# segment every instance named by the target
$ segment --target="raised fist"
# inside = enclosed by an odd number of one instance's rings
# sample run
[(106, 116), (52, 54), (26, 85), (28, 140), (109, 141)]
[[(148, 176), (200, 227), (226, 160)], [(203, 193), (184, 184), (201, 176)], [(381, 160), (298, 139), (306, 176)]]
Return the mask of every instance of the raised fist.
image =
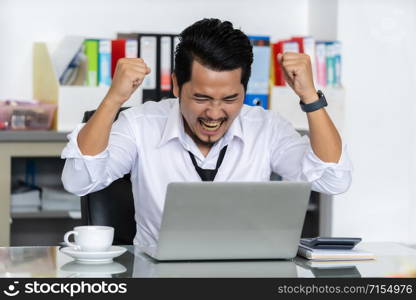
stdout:
[(140, 86), (143, 81), (145, 76), (151, 72), (150, 68), (147, 66), (142, 58), (122, 58), (118, 60), (112, 81), (111, 86), (106, 96), (117, 102), (121, 105), (129, 99), (136, 89)]
[(278, 55), (278, 60), (282, 68), (285, 79), (288, 84), (300, 98), (305, 104), (310, 103), (316, 101), (318, 97), (313, 81), (312, 68), (310, 58), (307, 54), (299, 53), (287, 52), (282, 54), (280, 52)]

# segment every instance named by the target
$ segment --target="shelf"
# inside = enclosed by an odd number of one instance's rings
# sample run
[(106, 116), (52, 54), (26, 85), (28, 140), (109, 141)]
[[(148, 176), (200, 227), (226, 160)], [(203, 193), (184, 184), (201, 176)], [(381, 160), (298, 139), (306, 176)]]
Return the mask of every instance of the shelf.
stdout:
[(64, 218), (77, 219), (81, 219), (81, 212), (79, 211), (40, 211), (36, 212), (12, 212), (10, 216), (14, 219), (38, 219), (57, 218)]
[(48, 131), (0, 131), (0, 143), (3, 142), (67, 142), (67, 137), (68, 132)]

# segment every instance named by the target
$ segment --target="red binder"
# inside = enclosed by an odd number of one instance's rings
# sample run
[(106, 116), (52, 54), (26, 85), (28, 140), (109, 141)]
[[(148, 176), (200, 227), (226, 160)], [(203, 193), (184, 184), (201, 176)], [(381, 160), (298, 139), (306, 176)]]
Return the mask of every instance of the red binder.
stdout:
[(295, 41), (287, 40), (283, 40), (273, 44), (273, 52), (274, 74), (274, 85), (279, 86), (285, 86), (286, 84), (284, 77), (283, 70), (282, 70), (279, 62), (278, 61), (277, 54), (279, 53), (290, 52), (299, 52), (299, 47), (297, 42)]
[(304, 44), (304, 37), (292, 37), (291, 40), (297, 42), (299, 47), (299, 53), (305, 53)]
[(272, 49), (273, 51), (273, 56), (274, 70), (275, 74), (274, 75), (274, 81), (275, 79), (274, 85), (279, 86), (285, 86), (286, 84), (284, 79), (284, 75), (277, 57), (278, 53), (283, 53), (284, 43), (286, 41), (280, 41), (274, 44)]
[(121, 40), (112, 40), (112, 46), (111, 65), (111, 75), (112, 79), (113, 77), (118, 59), (123, 58), (125, 57), (126, 41), (127, 40), (123, 40), (119, 39)]

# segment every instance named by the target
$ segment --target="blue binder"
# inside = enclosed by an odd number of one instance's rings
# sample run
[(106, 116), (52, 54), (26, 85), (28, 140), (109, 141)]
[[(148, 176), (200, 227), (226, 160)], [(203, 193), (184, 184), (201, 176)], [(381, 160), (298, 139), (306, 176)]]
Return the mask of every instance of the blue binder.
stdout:
[(255, 106), (261, 106), (266, 109), (269, 107), (269, 89), (270, 67), (270, 37), (266, 36), (248, 36), (253, 46), (253, 61), (251, 75), (250, 79), (248, 83), (246, 96), (244, 102), (245, 104)]

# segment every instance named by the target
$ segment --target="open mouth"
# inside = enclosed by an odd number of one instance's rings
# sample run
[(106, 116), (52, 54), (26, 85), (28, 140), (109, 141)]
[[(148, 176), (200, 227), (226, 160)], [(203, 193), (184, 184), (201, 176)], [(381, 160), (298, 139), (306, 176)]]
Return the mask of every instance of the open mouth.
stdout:
[(215, 121), (199, 120), (200, 123), (202, 128), (207, 131), (210, 132), (214, 132), (218, 130), (221, 126), (223, 124), (224, 120), (220, 121)]

